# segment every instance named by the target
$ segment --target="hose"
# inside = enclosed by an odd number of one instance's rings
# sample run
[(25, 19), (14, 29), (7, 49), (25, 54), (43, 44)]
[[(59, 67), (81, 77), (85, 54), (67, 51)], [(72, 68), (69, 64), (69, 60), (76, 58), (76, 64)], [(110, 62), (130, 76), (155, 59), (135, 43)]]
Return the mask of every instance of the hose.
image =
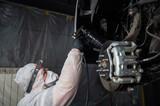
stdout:
[(147, 70), (154, 71), (158, 70), (159, 69), (160, 71), (160, 64), (156, 66), (155, 67), (147, 68)]
[[(158, 36), (153, 34), (148, 31), (149, 27), (153, 24), (154, 21), (152, 19), (151, 21), (147, 27), (146, 28), (146, 33), (152, 37), (156, 39), (160, 40), (160, 36), (159, 38)], [(141, 63), (148, 62), (153, 60), (159, 57), (160, 57), (160, 51), (159, 53), (152, 57), (151, 57), (144, 59), (138, 61)]]
[(152, 37), (156, 39), (160, 40), (160, 37), (156, 35), (151, 33), (148, 31), (149, 27), (153, 24), (154, 21), (152, 19), (151, 21), (147, 27), (146, 28), (146, 33)]
[(85, 106), (88, 106), (89, 96), (89, 74), (88, 67), (85, 56), (83, 55), (82, 54), (83, 57), (86, 69), (87, 81), (87, 92), (86, 99)]

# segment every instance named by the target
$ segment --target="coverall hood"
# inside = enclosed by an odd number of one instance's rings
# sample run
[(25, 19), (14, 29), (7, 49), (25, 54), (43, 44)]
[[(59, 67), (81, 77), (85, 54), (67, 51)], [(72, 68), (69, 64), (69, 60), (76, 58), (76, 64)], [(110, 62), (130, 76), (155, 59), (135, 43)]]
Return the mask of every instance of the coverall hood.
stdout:
[[(16, 78), (14, 80), (22, 89), (25, 93), (26, 92), (31, 79), (33, 73), (36, 67), (36, 64), (34, 63), (30, 63), (26, 65), (18, 70), (17, 75), (16, 73)], [(57, 80), (58, 79), (58, 75), (57, 74), (52, 72), (53, 71), (47, 71), (47, 77), (46, 81), (48, 82), (44, 82), (43, 71), (43, 69), (40, 69), (37, 76), (35, 81), (32, 87), (31, 93), (32, 91), (36, 91), (41, 90), (45, 88), (44, 84), (48, 84), (49, 82), (49, 86), (53, 86)]]

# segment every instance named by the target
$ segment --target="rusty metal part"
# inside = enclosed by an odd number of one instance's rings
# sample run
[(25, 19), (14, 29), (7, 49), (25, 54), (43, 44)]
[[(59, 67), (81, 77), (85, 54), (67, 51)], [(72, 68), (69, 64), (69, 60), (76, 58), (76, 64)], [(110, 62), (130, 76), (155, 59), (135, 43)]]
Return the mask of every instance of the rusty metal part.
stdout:
[(111, 92), (112, 92), (118, 89), (120, 85), (120, 84), (112, 82), (114, 81), (103, 79), (105, 78), (100, 77), (101, 82), (105, 89)]

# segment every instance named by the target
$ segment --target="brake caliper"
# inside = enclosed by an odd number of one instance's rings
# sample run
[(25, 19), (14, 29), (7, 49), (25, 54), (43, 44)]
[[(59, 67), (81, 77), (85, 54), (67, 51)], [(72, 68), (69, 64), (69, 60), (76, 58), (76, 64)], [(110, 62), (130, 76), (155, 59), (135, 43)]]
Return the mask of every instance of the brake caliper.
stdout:
[[(98, 65), (98, 71), (101, 78), (101, 79), (106, 80), (106, 83), (110, 83), (110, 82), (118, 84), (126, 84), (139, 83), (141, 79), (141, 74), (143, 71), (141, 68), (141, 67), (137, 60), (136, 47), (137, 47), (135, 43), (131, 41), (114, 41), (116, 42), (112, 42), (108, 47), (104, 47), (107, 49), (102, 50), (99, 56)], [(104, 85), (104, 80), (102, 84)]]

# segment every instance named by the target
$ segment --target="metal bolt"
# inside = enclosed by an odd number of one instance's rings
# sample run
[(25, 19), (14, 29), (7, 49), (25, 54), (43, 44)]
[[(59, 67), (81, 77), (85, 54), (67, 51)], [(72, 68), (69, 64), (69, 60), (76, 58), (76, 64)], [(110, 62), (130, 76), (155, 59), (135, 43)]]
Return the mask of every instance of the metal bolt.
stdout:
[(109, 72), (109, 69), (105, 69), (102, 71), (106, 72)]
[(99, 55), (99, 57), (104, 57), (104, 55)]
[(139, 69), (139, 72), (142, 73), (143, 73), (143, 69)]
[(101, 61), (102, 60), (97, 60), (96, 63), (100, 63)]
[(136, 49), (137, 54), (138, 53), (141, 52), (141, 49)]
[(108, 59), (103, 59), (103, 61), (108, 61)]
[(104, 74), (100, 74), (100, 77), (104, 77), (106, 75)]
[(97, 66), (100, 68), (103, 66), (100, 64)]
[(96, 72), (101, 72), (103, 70), (96, 70)]
[(132, 87), (128, 87), (127, 90), (129, 92), (133, 91), (134, 89)]

